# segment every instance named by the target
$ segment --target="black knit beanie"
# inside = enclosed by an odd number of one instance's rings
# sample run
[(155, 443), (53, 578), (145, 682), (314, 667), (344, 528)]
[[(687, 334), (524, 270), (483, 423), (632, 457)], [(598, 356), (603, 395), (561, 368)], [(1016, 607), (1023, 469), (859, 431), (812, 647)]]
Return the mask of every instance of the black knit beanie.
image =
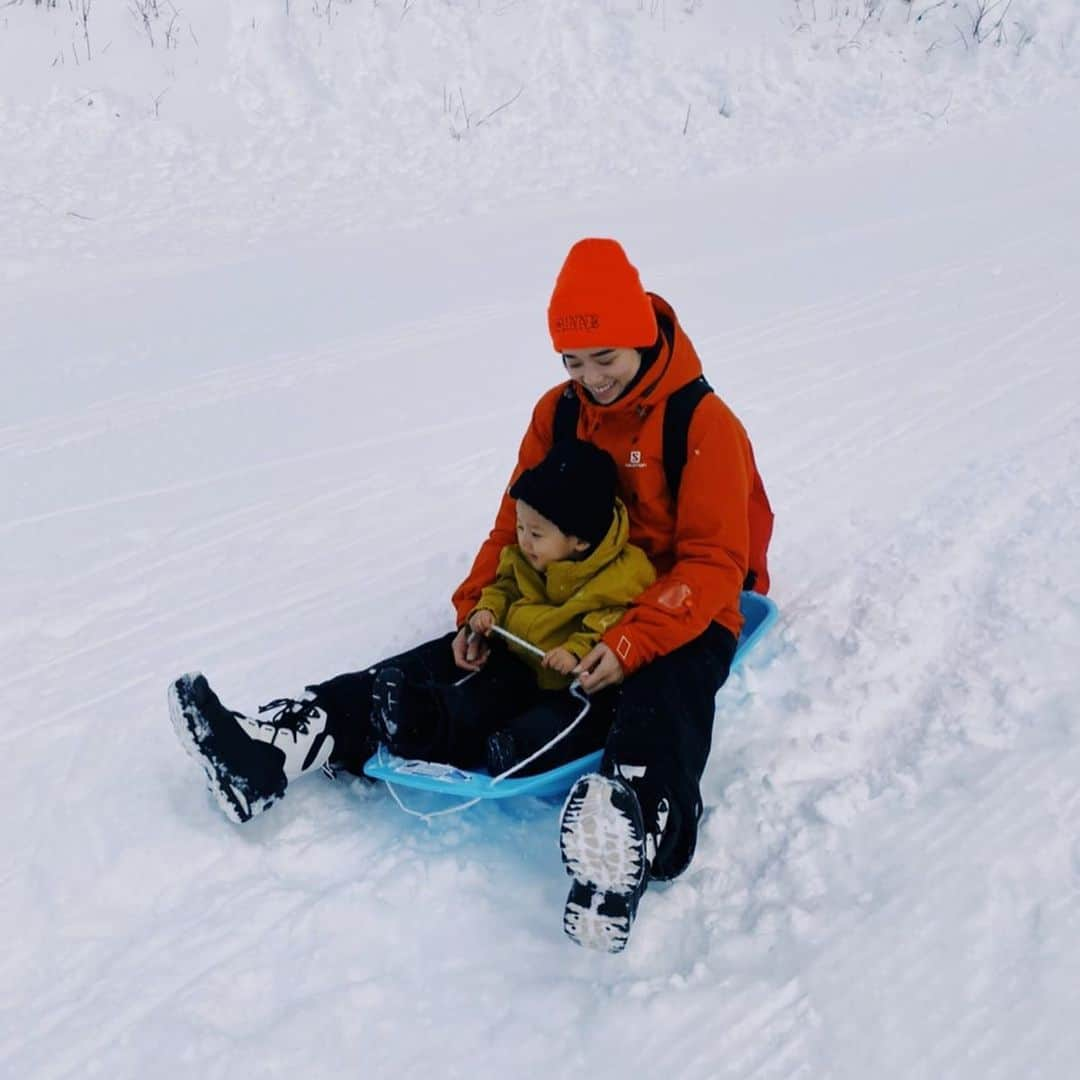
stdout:
[(585, 541), (593, 548), (603, 539), (611, 525), (616, 494), (616, 466), (610, 455), (592, 444), (578, 440), (567, 440), (556, 443), (543, 460), (535, 467), (524, 471), (509, 489), (509, 497), (522, 500), (558, 527), (563, 533)]

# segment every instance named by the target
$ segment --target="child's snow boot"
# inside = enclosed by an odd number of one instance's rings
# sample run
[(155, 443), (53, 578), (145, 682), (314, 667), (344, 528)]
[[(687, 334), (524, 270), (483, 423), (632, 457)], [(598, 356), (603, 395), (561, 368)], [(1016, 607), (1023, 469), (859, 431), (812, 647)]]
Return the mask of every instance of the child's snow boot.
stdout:
[(372, 687), (372, 719), (382, 742), (392, 745), (395, 741), (400, 729), (404, 727), (403, 704), (403, 696), (405, 689), (405, 676), (402, 669), (389, 665), (379, 669), (376, 673)]
[(168, 698), (173, 726), (182, 745), (205, 770), (211, 792), (228, 818), (239, 824), (262, 812), (283, 796), (289, 781), (328, 763), (335, 741), (327, 729), (327, 717), (311, 694), (301, 699), (279, 699), (259, 708), (260, 714), (276, 710), (269, 720), (259, 719), (226, 709), (200, 673), (184, 675), (169, 686)]
[(405, 756), (426, 756), (440, 738), (445, 736), (446, 721), (445, 716), (446, 709), (438, 689), (432, 686), (419, 684), (407, 678), (404, 672), (396, 666), (388, 665), (377, 669), (372, 687), (372, 721), (381, 739), (394, 753)]
[(662, 800), (647, 826), (635, 789), (623, 778), (590, 773), (577, 781), (563, 808), (560, 826), (560, 844), (564, 867), (573, 880), (564, 911), (564, 931), (581, 946), (614, 953), (624, 950), (637, 909), (648, 882), (650, 863), (655, 856), (667, 819), (667, 800)]

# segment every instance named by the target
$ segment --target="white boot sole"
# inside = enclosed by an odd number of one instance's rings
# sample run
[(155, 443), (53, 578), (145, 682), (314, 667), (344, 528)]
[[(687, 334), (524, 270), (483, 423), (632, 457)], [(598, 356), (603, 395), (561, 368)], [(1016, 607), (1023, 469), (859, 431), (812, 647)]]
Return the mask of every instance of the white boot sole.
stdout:
[(564, 933), (580, 946), (595, 951), (613, 953), (622, 952), (628, 944), (631, 922), (627, 915), (614, 916), (600, 913), (597, 909), (603, 894), (594, 894), (589, 908), (568, 901), (564, 913)]
[(577, 880), (605, 892), (629, 893), (640, 886), (646, 871), (643, 826), (615, 805), (612, 799), (617, 787), (609, 778), (597, 775), (590, 777), (584, 791), (572, 790), (562, 813), (560, 836), (562, 856), (568, 872)]
[(565, 804), (561, 820), (560, 843), (563, 861), (575, 884), (564, 910), (564, 929), (568, 936), (582, 946), (606, 952), (619, 952), (626, 947), (633, 918), (633, 896), (641, 887), (646, 871), (643, 825), (636, 815), (627, 813), (615, 804), (613, 797), (619, 789), (610, 778), (595, 775), (575, 786)]

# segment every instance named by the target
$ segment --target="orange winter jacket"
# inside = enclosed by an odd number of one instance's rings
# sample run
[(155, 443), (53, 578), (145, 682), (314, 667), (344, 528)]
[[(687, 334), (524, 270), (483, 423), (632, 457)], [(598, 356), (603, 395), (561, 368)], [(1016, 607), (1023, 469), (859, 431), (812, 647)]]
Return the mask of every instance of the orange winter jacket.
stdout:
[[(656, 582), (639, 596), (620, 621), (601, 638), (615, 652), (627, 674), (697, 637), (715, 620), (738, 636), (742, 621), (738, 601), (749, 571), (755, 571), (754, 589), (768, 592), (766, 553), (772, 527), (772, 514), (745, 429), (728, 407), (714, 393), (704, 397), (694, 412), (687, 437), (687, 453), (676, 504), (668, 490), (662, 460), (664, 402), (673, 392), (703, 373), (693, 345), (682, 331), (672, 308), (660, 296), (650, 295), (661, 329), (661, 348), (653, 364), (625, 396), (608, 406), (595, 405), (579, 385), (571, 383), (581, 402), (577, 436), (606, 450), (617, 463), (619, 493), (630, 515), (630, 541), (643, 549), (659, 573)], [(453, 598), (459, 625), (475, 607), (482, 590), (495, 580), (501, 549), (517, 540), (515, 502), (504, 494), (493, 528)], [(521, 472), (538, 464), (552, 446), (556, 403), (568, 384), (562, 383), (545, 393), (535, 407), (521, 446), (511, 485)]]

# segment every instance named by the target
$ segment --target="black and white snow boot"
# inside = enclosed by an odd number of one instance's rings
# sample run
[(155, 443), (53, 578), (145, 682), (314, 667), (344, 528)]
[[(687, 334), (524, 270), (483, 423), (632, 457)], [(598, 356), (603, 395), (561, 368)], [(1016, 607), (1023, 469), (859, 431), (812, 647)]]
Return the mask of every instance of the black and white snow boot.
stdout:
[(269, 719), (262, 719), (226, 709), (200, 673), (184, 675), (169, 686), (168, 698), (172, 723), (180, 743), (205, 771), (211, 792), (228, 819), (240, 824), (264, 811), (283, 796), (289, 781), (327, 764), (335, 741), (327, 730), (327, 716), (312, 697), (276, 700), (259, 708), (259, 713), (272, 713)]
[(560, 826), (560, 845), (564, 867), (573, 880), (564, 911), (565, 934), (584, 947), (615, 953), (625, 948), (641, 896), (648, 881), (650, 837), (647, 833), (639, 800), (631, 785), (621, 778), (589, 773), (577, 781), (564, 804)]

